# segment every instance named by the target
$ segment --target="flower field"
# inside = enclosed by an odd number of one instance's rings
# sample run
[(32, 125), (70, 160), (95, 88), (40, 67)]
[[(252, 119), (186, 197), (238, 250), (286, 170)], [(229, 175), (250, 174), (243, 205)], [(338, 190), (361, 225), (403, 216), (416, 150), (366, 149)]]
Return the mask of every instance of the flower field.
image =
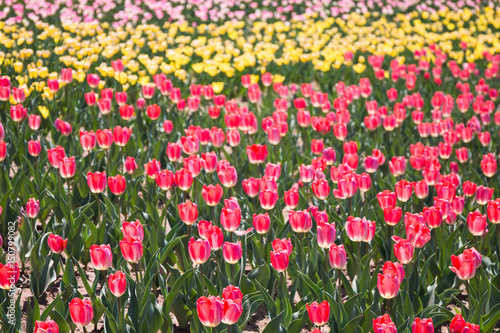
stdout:
[(0, 332), (54, 333), (85, 332), (128, 333), (184, 332), (225, 333), (413, 332), (490, 333), (500, 330), (500, 183), (498, 167), (500, 148), (500, 5), (498, 1), (334, 0), (208, 0), (100, 0), (88, 1), (11, 0), (0, 3)]

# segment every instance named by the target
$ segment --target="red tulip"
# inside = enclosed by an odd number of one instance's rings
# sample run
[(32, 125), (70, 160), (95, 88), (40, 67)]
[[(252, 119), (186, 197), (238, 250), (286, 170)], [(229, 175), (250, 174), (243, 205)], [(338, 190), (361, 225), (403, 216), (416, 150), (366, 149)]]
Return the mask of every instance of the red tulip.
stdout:
[(397, 329), (394, 322), (393, 322), (387, 313), (382, 316), (377, 317), (379, 318), (373, 319), (373, 329), (374, 333), (397, 333)]
[[(29, 128), (35, 131), (39, 129), (41, 124), (41, 117), (37, 115), (30, 115), (28, 118), (28, 124)], [(488, 131), (487, 133), (489, 133)]]
[(66, 179), (71, 178), (75, 175), (76, 171), (76, 166), (75, 157), (73, 156), (71, 157), (64, 157), (60, 159), (59, 164), (59, 169), (61, 177)]
[(375, 230), (376, 226), (375, 222), (367, 220), (364, 216), (363, 218), (349, 216), (347, 220), (346, 227), (346, 231), (349, 238), (353, 241), (357, 242), (361, 241), (366, 242), (371, 242), (375, 234)]
[[(10, 114), (13, 121), (18, 123), (25, 119), (28, 115), (27, 113), (27, 109), (22, 106), (21, 104), (16, 104), (18, 105), (11, 105), (10, 108)], [(58, 128), (58, 126), (55, 127)]]
[(284, 201), (287, 206), (288, 207), (292, 209), (296, 208), (298, 206), (299, 202), (299, 193), (296, 187), (284, 192)]
[(142, 225), (140, 221), (136, 220), (137, 221), (130, 222), (124, 221), (122, 224), (121, 230), (124, 236), (129, 236), (137, 239), (142, 242), (144, 238), (144, 230)]
[(478, 186), (477, 185), (476, 194), (476, 200), (479, 205), (486, 205), (491, 198), (493, 194), (494, 190), (493, 188), (489, 188), (482, 185)]
[(80, 130), (80, 142), (84, 151), (89, 151), (95, 148), (96, 144), (96, 134), (92, 131), (84, 131)]
[(63, 240), (61, 236), (52, 234), (50, 234), (47, 239), (47, 243), (51, 251), (56, 254), (61, 254), (65, 249), (67, 245), (68, 239)]
[(311, 165), (307, 166), (303, 164), (299, 167), (300, 180), (304, 183), (308, 183), (312, 181), (314, 177), (315, 173), (315, 171), (313, 167)]
[(422, 319), (416, 317), (412, 325), (412, 333), (434, 333), (434, 326), (431, 318), (427, 319), (428, 318)]
[(154, 105), (148, 105), (147, 110), (146, 108), (146, 113), (151, 120), (155, 120), (158, 119), (161, 113), (161, 108), (156, 104), (152, 104)]
[(115, 272), (117, 273), (111, 274), (109, 275), (108, 280), (108, 286), (111, 293), (116, 297), (120, 297), (124, 294), (126, 290), (127, 282), (126, 277), (124, 273), (120, 271)]
[(93, 318), (94, 313), (93, 310), (92, 305), (90, 300), (86, 299), (83, 300), (79, 298), (73, 298), (69, 305), (69, 308), (72, 321), (77, 325), (85, 326), (89, 325)]
[(204, 326), (209, 327), (217, 327), (220, 323), (224, 315), (224, 307), (223, 303), (218, 296), (211, 296), (207, 297), (203, 296), (197, 300), (197, 309), (198, 317), (200, 321)]
[[(462, 314), (456, 314), (454, 318), (452, 320), (450, 324), (450, 329), (452, 333), (461, 333), (465, 327), (466, 325), (466, 323), (464, 319), (461, 315)], [(463, 333), (467, 333), (469, 332), (465, 332)]]
[(289, 263), (289, 255), (287, 251), (271, 251), (270, 253), (271, 265), (279, 272), (283, 272), (287, 270)]
[(206, 153), (202, 153), (201, 156), (201, 164), (206, 173), (211, 173), (217, 170), (217, 156), (215, 152), (210, 152)]
[(61, 159), (65, 157), (65, 151), (63, 147), (59, 146), (56, 146), (58, 147), (48, 149), (47, 151), (48, 159), (51, 165), (56, 168), (59, 168), (60, 162)]
[[(4, 160), (5, 160), (7, 154), (7, 150), (6, 143), (5, 141), (0, 141), (0, 162)], [(49, 160), (50, 162), (50, 159)]]
[(330, 186), (328, 185), (328, 181), (324, 179), (318, 179), (314, 181), (313, 182), (311, 186), (314, 194), (319, 200), (325, 200), (328, 196), (330, 192)]
[(317, 223), (317, 241), (318, 245), (322, 248), (329, 249), (332, 244), (334, 244), (336, 236), (336, 231), (335, 224), (333, 223), (331, 224), (325, 223), (319, 222), (321, 223)]
[(236, 323), (240, 317), (243, 311), (243, 309), (241, 299), (235, 299), (237, 300), (229, 299), (224, 299), (222, 300), (223, 304), (223, 314), (222, 319), (221, 321), (227, 325), (232, 325)]
[(41, 150), (41, 145), (39, 140), (30, 140), (28, 143), (28, 151), (31, 156), (36, 157), (40, 154)]
[(94, 173), (88, 171), (87, 178), (88, 185), (92, 193), (103, 193), (106, 188), (106, 173), (105, 171), (101, 173), (101, 172), (98, 171)]
[(264, 162), (267, 157), (268, 152), (267, 150), (267, 146), (265, 145), (261, 145), (255, 144), (251, 146), (246, 147), (248, 148), (246, 149), (249, 161), (252, 164), (260, 164)]
[(193, 236), (188, 243), (188, 251), (191, 259), (194, 264), (203, 264), (209, 259), (211, 252), (210, 244), (207, 240), (201, 239), (195, 240)]
[(112, 261), (112, 253), (110, 245), (97, 245), (95, 244), (91, 246), (89, 251), (91, 260), (95, 270), (106, 270), (111, 267)]
[(52, 320), (47, 320), (45, 321), (35, 321), (34, 333), (59, 333), (59, 328), (56, 322)]
[(198, 215), (198, 212), (197, 205), (189, 200), (187, 200), (187, 201), (178, 205), (178, 210), (180, 219), (187, 225), (191, 225), (195, 223), (197, 219)]
[(229, 232), (233, 232), (237, 230), (241, 222), (241, 211), (239, 208), (235, 209), (231, 209), (223, 208), (221, 212), (220, 219), (220, 221), (224, 229)]
[(385, 221), (388, 225), (393, 226), (397, 225), (401, 219), (402, 215), (402, 211), (401, 207), (396, 207), (394, 208), (388, 207), (383, 210), (384, 212), (384, 219)]
[(11, 289), (11, 285), (13, 287), (18, 280), (20, 275), (20, 270), (17, 263), (13, 264), (12, 263), (8, 263), (4, 265), (0, 263), (0, 288), (7, 290)]
[(212, 225), (205, 231), (205, 239), (208, 240), (211, 249), (216, 250), (218, 250), (223, 246), (224, 242), (224, 238), (222, 230), (219, 227)]
[(133, 174), (138, 167), (134, 157), (128, 156), (125, 161), (125, 171), (129, 174)]
[(96, 135), (97, 143), (101, 149), (109, 149), (111, 146), (113, 142), (113, 133), (108, 129), (100, 130), (100, 129), (96, 131)]
[(391, 190), (385, 190), (383, 191), (378, 193), (377, 195), (377, 199), (382, 210), (386, 209), (387, 208), (395, 208), (396, 206), (396, 197), (395, 193), (390, 191)]
[(394, 247), (394, 253), (396, 257), (402, 264), (406, 264), (410, 263), (413, 259), (414, 247), (410, 241), (411, 240), (403, 239), (397, 236), (393, 236), (392, 239), (395, 242)]
[(413, 188), (413, 183), (403, 179), (403, 180), (397, 182), (395, 186), (395, 192), (397, 197), (399, 201), (403, 202), (407, 202), (410, 198), (412, 194)]
[(493, 153), (489, 153), (489, 154), (483, 156), (483, 158), (481, 162), (481, 166), (482, 170), (486, 177), (491, 177), (495, 175), (497, 167), (497, 162), (494, 154)]
[(475, 236), (483, 236), (488, 230), (487, 231), (487, 226), (486, 215), (481, 214), (478, 210), (473, 212), (469, 212), (467, 219), (467, 226), (470, 233)]
[(429, 188), (427, 182), (424, 180), (420, 181), (418, 181), (414, 183), (414, 187), (416, 196), (420, 199), (424, 199), (428, 196), (429, 192)]
[(310, 215), (308, 211), (306, 210), (300, 211), (294, 212), (296, 211), (291, 210), (288, 217), (288, 221), (290, 224), (293, 231), (299, 233), (307, 233), (312, 227), (312, 220)]
[(346, 252), (344, 248), (344, 245), (341, 245), (337, 246), (336, 244), (332, 244), (329, 249), (329, 262), (331, 267), (337, 269), (343, 269), (346, 267), (347, 257)]
[(202, 194), (203, 198), (207, 204), (207, 205), (211, 206), (215, 206), (219, 203), (221, 199), (223, 194), (223, 190), (221, 186), (218, 184), (214, 185), (216, 186), (210, 184), (209, 186), (204, 185), (202, 190)]
[(267, 163), (266, 166), (265, 171), (265, 175), (268, 177), (270, 177), (275, 179), (278, 180), (281, 174), (281, 163), (274, 164), (272, 163)]
[(155, 175), (155, 181), (160, 188), (165, 191), (172, 189), (175, 184), (175, 180), (174, 175), (170, 170), (165, 169)]
[(399, 157), (394, 156), (389, 163), (390, 172), (396, 177), (403, 175), (406, 171), (406, 162), (404, 157), (403, 156)]
[(143, 246), (142, 241), (138, 238), (133, 237), (129, 236), (125, 236), (119, 243), (122, 254), (125, 260), (130, 263), (138, 263), (143, 255)]
[(113, 139), (117, 146), (124, 147), (128, 142), (130, 138), (132, 133), (132, 129), (131, 128), (116, 126), (113, 130)]
[(256, 232), (260, 234), (264, 234), (267, 233), (270, 227), (270, 218), (268, 213), (263, 213), (265, 214), (253, 214), (253, 226)]
[(108, 186), (111, 192), (116, 195), (120, 195), (125, 192), (126, 186), (126, 181), (124, 177), (120, 175), (115, 175), (117, 176), (110, 176), (108, 179)]
[(476, 264), (473, 257), (472, 259), (470, 256), (465, 256), (463, 253), (458, 256), (452, 255), (451, 258), (452, 266), (448, 267), (457, 275), (457, 277), (462, 280), (469, 280), (475, 276), (476, 270)]
[(59, 118), (57, 118), (54, 124), (54, 127), (64, 136), (69, 136), (72, 131), (72, 128), (70, 123), (64, 121)]
[(391, 299), (397, 296), (401, 282), (397, 275), (388, 273), (384, 274), (379, 273), (377, 279), (377, 287), (381, 297), (387, 299)]
[(228, 188), (234, 187), (237, 183), (238, 179), (237, 171), (236, 171), (235, 167), (231, 166), (228, 161), (220, 161), (218, 165), (217, 170), (218, 177), (223, 186), (227, 187)]
[(241, 259), (242, 255), (242, 249), (241, 242), (233, 243), (228, 242), (224, 242), (223, 247), (223, 256), (225, 261), (230, 264), (235, 264)]
[(411, 243), (414, 247), (421, 248), (431, 239), (431, 232), (425, 223), (424, 220), (423, 214), (412, 214), (408, 212), (404, 216), (405, 227), (407, 238)]
[(442, 223), (444, 218), (443, 213), (440, 207), (437, 207), (433, 206), (431, 207), (424, 207), (423, 216), (424, 214), (425, 221), (428, 227), (432, 229), (439, 227)]
[(328, 321), (330, 316), (330, 306), (328, 302), (324, 301), (320, 303), (316, 302), (311, 303), (313, 304), (306, 304), (306, 308), (309, 316), (309, 318), (313, 323), (314, 325), (319, 326), (325, 325)]
[(27, 203), (26, 206), (25, 210), (26, 214), (29, 218), (35, 219), (40, 211), (39, 200), (35, 200), (34, 198), (30, 198)]
[(261, 206), (264, 210), (270, 210), (274, 208), (278, 199), (278, 195), (277, 191), (267, 190), (261, 190), (259, 195), (259, 199)]
[(257, 196), (259, 194), (260, 186), (260, 179), (256, 179), (256, 178), (251, 177), (247, 179), (244, 179), (242, 182), (243, 191), (244, 190), (246, 194), (252, 198)]

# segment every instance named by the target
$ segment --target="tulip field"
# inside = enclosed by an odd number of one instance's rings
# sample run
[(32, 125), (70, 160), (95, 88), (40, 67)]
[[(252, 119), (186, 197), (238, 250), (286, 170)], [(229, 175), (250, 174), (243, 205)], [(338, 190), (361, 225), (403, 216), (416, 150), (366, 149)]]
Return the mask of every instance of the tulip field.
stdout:
[(0, 2), (0, 332), (11, 333), (182, 333), (287, 333), (397, 333), (491, 333), (500, 330), (500, 100), (500, 3), (496, 0), (421, 1), (413, 0), (84, 0), (80, 1), (8, 0)]

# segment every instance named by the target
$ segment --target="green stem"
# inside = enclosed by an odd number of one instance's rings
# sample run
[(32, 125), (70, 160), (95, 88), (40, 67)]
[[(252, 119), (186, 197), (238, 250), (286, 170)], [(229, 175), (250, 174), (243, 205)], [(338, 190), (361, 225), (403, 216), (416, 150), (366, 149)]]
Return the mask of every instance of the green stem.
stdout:
[(337, 283), (338, 291), (338, 301), (341, 305), (342, 301), (342, 295), (341, 291), (342, 287), (341, 275), (341, 271), (339, 268), (338, 273), (338, 279)]
[(205, 295), (204, 294), (205, 288), (204, 277), (203, 268), (203, 264), (200, 264), (199, 267), (200, 271), (201, 287), (201, 296)]
[(474, 313), (473, 308), (473, 304), (472, 299), (473, 299), (470, 291), (470, 287), (469, 280), (465, 280), (467, 296), (469, 303), (469, 320), (472, 319), (472, 314)]

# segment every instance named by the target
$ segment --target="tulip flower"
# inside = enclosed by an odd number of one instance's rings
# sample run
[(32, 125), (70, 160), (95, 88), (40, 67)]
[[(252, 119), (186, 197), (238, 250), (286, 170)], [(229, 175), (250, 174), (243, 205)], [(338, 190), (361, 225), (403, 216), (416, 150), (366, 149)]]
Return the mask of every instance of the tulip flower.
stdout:
[(483, 236), (488, 230), (487, 231), (487, 226), (486, 215), (482, 214), (478, 211), (473, 211), (475, 212), (469, 212), (467, 219), (467, 226), (470, 233), (475, 236)]
[(100, 129), (96, 131), (96, 135), (97, 143), (101, 149), (109, 149), (111, 146), (113, 142), (113, 133), (108, 129), (100, 130)]
[(12, 263), (8, 263), (4, 265), (0, 262), (0, 288), (5, 290), (9, 290), (18, 280), (20, 275), (20, 271), (19, 267), (17, 263), (13, 264)]
[(280, 273), (286, 271), (288, 267), (289, 263), (289, 255), (287, 251), (283, 251), (271, 251), (270, 253), (271, 265)]
[[(39, 156), (39, 155), (41, 151), (41, 145), (39, 140), (30, 140), (28, 143), (28, 152), (31, 156), (35, 157)], [(0, 155), (2, 154), (1, 152)]]
[(82, 147), (84, 151), (89, 151), (95, 148), (96, 146), (96, 136), (94, 132), (92, 131), (80, 131), (80, 142)]
[(237, 230), (241, 222), (241, 211), (239, 208), (235, 209), (222, 208), (220, 216), (220, 221), (224, 229), (229, 232), (233, 232)]
[(36, 218), (40, 210), (39, 204), (39, 200), (35, 200), (34, 198), (30, 198), (27, 203), (26, 206), (25, 210), (26, 214), (29, 218), (34, 219)]
[(341, 245), (337, 246), (336, 244), (332, 244), (329, 249), (329, 262), (331, 267), (335, 269), (344, 269), (346, 266), (347, 261), (347, 257), (346, 252), (344, 248), (344, 245)]
[(65, 179), (71, 178), (75, 175), (76, 171), (76, 164), (75, 157), (73, 156), (71, 157), (64, 157), (60, 159), (59, 164), (59, 169), (61, 177)]
[(120, 175), (115, 175), (117, 176), (112, 176), (108, 177), (108, 186), (110, 191), (115, 195), (120, 195), (124, 193), (126, 188), (126, 178)]
[(178, 205), (178, 209), (179, 217), (185, 224), (189, 226), (195, 223), (198, 217), (198, 212), (197, 205), (189, 200), (187, 200), (187, 201)]
[(259, 200), (262, 208), (266, 210), (270, 210), (274, 208), (278, 199), (278, 195), (277, 191), (267, 190), (262, 191), (261, 189), (259, 196)]
[(308, 211), (307, 210), (299, 211), (296, 212), (292, 210), (289, 213), (288, 221), (290, 224), (293, 231), (299, 233), (307, 233), (312, 227), (312, 220), (310, 215)]
[(313, 304), (306, 304), (306, 308), (308, 313), (309, 318), (313, 324), (317, 326), (321, 326), (325, 325), (328, 321), (330, 316), (330, 306), (328, 302), (324, 301), (320, 303), (316, 302), (311, 303)]
[(265, 214), (253, 214), (253, 218), (252, 223), (254, 228), (256, 232), (260, 234), (263, 234), (267, 233), (270, 228), (270, 218), (268, 213), (263, 213)]
[(202, 296), (196, 302), (198, 318), (202, 324), (207, 327), (217, 327), (221, 322), (224, 316), (224, 304), (217, 295), (217, 297), (213, 296), (206, 297)]
[(110, 245), (97, 245), (95, 244), (91, 246), (89, 251), (92, 264), (96, 270), (106, 270), (111, 267), (112, 261), (112, 253)]
[(347, 234), (349, 238), (353, 241), (357, 242), (361, 241), (366, 242), (371, 242), (375, 234), (375, 229), (376, 225), (375, 222), (367, 220), (365, 217), (361, 218), (349, 216), (347, 220), (346, 227)]
[(38, 321), (35, 321), (34, 333), (59, 333), (59, 328), (56, 322), (52, 320), (40, 321), (36, 320)]
[(412, 245), (411, 241), (407, 239), (403, 239), (397, 236), (393, 236), (392, 239), (395, 242), (394, 247), (394, 253), (396, 257), (402, 264), (406, 264), (410, 263), (413, 259), (414, 250), (414, 246)]
[(137, 239), (142, 242), (144, 238), (144, 229), (140, 221), (136, 220), (137, 221), (130, 222), (124, 221), (122, 224), (121, 230), (124, 236), (129, 236)]
[(394, 208), (388, 207), (383, 210), (384, 212), (384, 219), (385, 221), (388, 225), (393, 226), (397, 225), (401, 219), (402, 215), (402, 211), (401, 207), (396, 207)]
[(242, 182), (243, 191), (244, 190), (246, 194), (252, 198), (256, 197), (259, 193), (260, 187), (260, 179), (255, 178), (253, 177), (249, 177), (251, 178), (245, 179)]
[(188, 251), (192, 262), (199, 265), (205, 263), (209, 259), (211, 252), (210, 244), (207, 240), (201, 239), (195, 240), (193, 236), (188, 243)]
[(223, 247), (224, 242), (224, 238), (222, 230), (217, 226), (211, 225), (205, 232), (204, 238), (207, 239), (211, 249), (216, 250), (221, 249), (219, 248)]
[(77, 325), (85, 326), (89, 325), (93, 318), (94, 314), (93, 308), (90, 300), (86, 299), (83, 300), (79, 298), (73, 298), (69, 305), (69, 308), (72, 321)]
[(491, 200), (494, 190), (493, 188), (489, 188), (482, 185), (478, 186), (477, 185), (476, 194), (476, 200), (479, 205), (485, 205), (487, 204), (489, 200)]
[(391, 299), (397, 296), (401, 282), (396, 274), (389, 274), (391, 273), (381, 274), (379, 272), (377, 279), (377, 286), (380, 296), (386, 299)]
[(108, 286), (111, 293), (116, 297), (120, 297), (124, 294), (126, 290), (127, 282), (126, 277), (124, 273), (120, 271), (115, 272), (117, 273), (111, 274), (109, 275), (108, 280)]
[(214, 185), (216, 186), (210, 184), (209, 186), (204, 185), (202, 190), (202, 194), (203, 198), (207, 204), (207, 205), (211, 206), (215, 206), (219, 203), (221, 199), (223, 194), (223, 190), (221, 186), (218, 184)]
[(335, 225), (334, 223), (330, 224), (326, 223), (317, 223), (317, 241), (318, 245), (322, 248), (329, 249), (332, 244), (334, 244), (336, 236), (336, 230)]
[(328, 185), (328, 181), (324, 179), (318, 179), (314, 181), (313, 182), (311, 186), (314, 194), (319, 200), (324, 200), (329, 196), (330, 190), (330, 186)]
[[(47, 150), (47, 154), (49, 162), (53, 167), (58, 168), (60, 164), (60, 160), (65, 157), (65, 151), (63, 147), (59, 146)], [(4, 142), (5, 141), (0, 141), (0, 142)]]
[(242, 255), (242, 251), (241, 242), (234, 243), (226, 242), (223, 245), (223, 256), (225, 261), (230, 264), (235, 264), (241, 259)]
[(156, 183), (158, 187), (165, 191), (171, 190), (174, 187), (175, 183), (175, 178), (173, 172), (169, 170), (165, 169), (157, 173), (156, 174), (154, 178)]
[(235, 299), (237, 300), (229, 299), (224, 299), (224, 297), (222, 301), (223, 305), (223, 315), (221, 320), (224, 324), (229, 325), (231, 325), (236, 324), (241, 315), (243, 311), (243, 309), (241, 299)]
[(433, 333), (434, 331), (434, 326), (431, 318), (426, 319), (428, 318), (421, 319), (417, 317), (414, 321), (412, 325), (412, 333)]
[(58, 235), (50, 234), (47, 239), (47, 243), (51, 251), (56, 254), (61, 254), (65, 249), (67, 245), (68, 239), (63, 240), (63, 238), (62, 237)]
[(236, 169), (227, 162), (220, 161), (218, 165), (218, 167), (217, 171), (218, 177), (223, 186), (227, 187), (228, 188), (234, 187), (237, 183), (238, 179), (238, 177)]
[(91, 192), (96, 193), (96, 194), (104, 192), (104, 191), (106, 187), (106, 173), (105, 171), (101, 173), (101, 172), (98, 171), (94, 173), (90, 172), (87, 173), (87, 182)]
[(469, 280), (475, 276), (476, 270), (476, 265), (474, 257), (464, 255), (463, 253), (458, 256), (452, 255), (451, 260), (452, 265), (448, 268), (455, 273), (459, 279), (464, 280)]
[(119, 243), (120, 248), (123, 256), (126, 261), (130, 263), (138, 263), (143, 255), (143, 246), (142, 241), (138, 238), (133, 237), (129, 236), (125, 236)]
[(292, 188), (284, 193), (284, 201), (287, 206), (288, 207), (292, 209), (296, 208), (298, 206), (299, 200), (299, 194), (297, 189), (296, 188)]
[(394, 322), (393, 323), (389, 315), (390, 314), (385, 314), (382, 316), (380, 316), (375, 319), (373, 319), (373, 329), (374, 333), (397, 333), (397, 329)]

